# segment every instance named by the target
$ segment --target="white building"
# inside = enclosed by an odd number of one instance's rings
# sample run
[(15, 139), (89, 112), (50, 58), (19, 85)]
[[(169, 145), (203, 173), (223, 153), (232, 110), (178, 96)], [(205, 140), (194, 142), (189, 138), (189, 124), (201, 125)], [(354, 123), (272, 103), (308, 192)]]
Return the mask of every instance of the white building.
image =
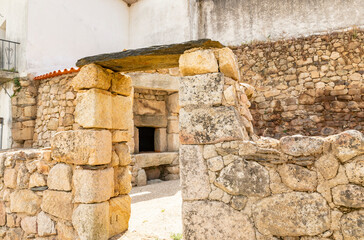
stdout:
[[(102, 53), (122, 51), (124, 49), (139, 48), (153, 45), (174, 43), (203, 38), (210, 38), (221, 42), (227, 45), (238, 45), (255, 40), (267, 40), (283, 38), (288, 38), (353, 27), (364, 27), (364, 5), (362, 0), (323, 0), (319, 1), (303, 0), (282, 1), (272, 0), (261, 1), (255, 0), (94, 0), (0, 0), (0, 38), (20, 43), (17, 47), (17, 53), (16, 67), (8, 63), (7, 70), (17, 69), (21, 78), (28, 75), (35, 76), (59, 69), (74, 67), (77, 60), (83, 57)], [(10, 147), (10, 102), (4, 90), (0, 90), (0, 118), (4, 118), (3, 137), (3, 147)], [(7, 84), (7, 89), (11, 93), (11, 84)]]

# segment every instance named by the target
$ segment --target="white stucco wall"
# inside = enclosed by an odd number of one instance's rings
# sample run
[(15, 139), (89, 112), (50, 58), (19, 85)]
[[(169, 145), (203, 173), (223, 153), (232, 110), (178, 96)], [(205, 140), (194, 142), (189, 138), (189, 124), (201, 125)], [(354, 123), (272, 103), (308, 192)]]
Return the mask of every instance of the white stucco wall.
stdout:
[[(11, 137), (11, 98), (6, 94), (4, 90), (0, 86), (0, 118), (4, 118), (4, 122), (2, 138), (2, 145), (1, 149), (4, 149), (11, 148), (11, 142), (12, 144)], [(12, 95), (13, 93), (12, 88), (12, 84), (8, 82), (5, 86), (5, 87), (9, 94)]]
[(191, 17), (194, 17), (193, 28), (194, 32), (192, 37), (199, 38), (210, 38), (221, 42), (227, 45), (239, 45), (243, 43), (247, 43), (253, 40), (271, 40), (304, 36), (322, 32), (325, 32), (352, 27), (364, 26), (364, 4), (363, 0), (322, 0), (318, 1), (306, 0), (292, 0), (288, 1), (266, 0), (228, 0), (224, 1), (216, 0), (203, 0), (205, 1), (191, 0)]
[(158, 45), (169, 44), (187, 41), (190, 39), (189, 8), (189, 0), (139, 0), (139, 1), (130, 6), (130, 18), (129, 47), (130, 49)]
[(47, 72), (65, 68), (73, 67), (78, 59), (87, 56), (104, 53), (121, 51), (128, 47), (129, 17), (129, 8), (125, 2), (121, 0), (58, 0), (29, 0), (28, 17), (27, 60), (27, 72), (38, 75)]

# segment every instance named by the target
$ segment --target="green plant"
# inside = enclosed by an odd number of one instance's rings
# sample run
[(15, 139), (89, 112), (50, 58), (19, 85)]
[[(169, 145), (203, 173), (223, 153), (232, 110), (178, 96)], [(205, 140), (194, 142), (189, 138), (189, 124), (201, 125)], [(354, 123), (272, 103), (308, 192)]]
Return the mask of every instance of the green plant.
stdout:
[(17, 77), (13, 79), (14, 88), (14, 92), (12, 96), (11, 97), (17, 96), (15, 95), (18, 93), (19, 93), (22, 87), (20, 83), (20, 79)]
[(183, 236), (181, 233), (172, 233), (174, 234), (170, 234), (172, 235), (170, 236), (172, 240), (181, 240)]

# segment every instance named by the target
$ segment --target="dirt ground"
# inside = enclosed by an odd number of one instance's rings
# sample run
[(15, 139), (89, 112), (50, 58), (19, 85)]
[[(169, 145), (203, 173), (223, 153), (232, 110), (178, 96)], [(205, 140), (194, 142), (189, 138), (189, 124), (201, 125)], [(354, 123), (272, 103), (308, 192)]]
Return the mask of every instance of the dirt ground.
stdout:
[(179, 180), (175, 180), (173, 181), (157, 181), (142, 187), (134, 187), (131, 192), (130, 195), (132, 199), (131, 214), (131, 218), (129, 224), (129, 230), (118, 240), (177, 240), (181, 239), (172, 237), (182, 234), (182, 223), (181, 210), (182, 200)]

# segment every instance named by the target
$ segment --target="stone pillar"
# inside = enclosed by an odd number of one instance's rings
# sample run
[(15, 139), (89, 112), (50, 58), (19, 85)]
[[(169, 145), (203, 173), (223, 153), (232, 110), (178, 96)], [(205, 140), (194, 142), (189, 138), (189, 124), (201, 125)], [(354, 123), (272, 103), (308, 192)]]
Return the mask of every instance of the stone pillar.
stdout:
[[(239, 84), (240, 75), (236, 58), (231, 50), (227, 48), (222, 49), (192, 50), (186, 52), (180, 57), (179, 64), (180, 71), (183, 76), (181, 80), (179, 94), (180, 114), (179, 118), (180, 126), (179, 132), (180, 140), (180, 167), (182, 188), (184, 236), (185, 240), (194, 239), (255, 239), (255, 233), (250, 223), (237, 229), (232, 229), (235, 220), (239, 218), (239, 224), (244, 225), (245, 221), (249, 222), (246, 216), (221, 203), (230, 201), (231, 196), (216, 188), (213, 183), (216, 176), (209, 173), (208, 169), (215, 171), (221, 170), (225, 164), (231, 163), (233, 159), (224, 159), (217, 154), (217, 146), (224, 155), (234, 156), (229, 147), (245, 140), (250, 140), (255, 137), (251, 122), (252, 118), (248, 108), (250, 104), (246, 96), (247, 86)], [(226, 218), (222, 224), (218, 222)], [(219, 200), (220, 202), (206, 200)]]
[(130, 77), (104, 69), (97, 65), (91, 64), (83, 67), (79, 73), (73, 80), (73, 86), (77, 93), (75, 116), (75, 120), (83, 129), (72, 131), (66, 131), (57, 133), (52, 140), (52, 156), (55, 161), (64, 163), (72, 167), (72, 188), (74, 207), (73, 205), (72, 224), (81, 240), (105, 240), (127, 230), (130, 213), (131, 200), (128, 194), (131, 189), (131, 176), (129, 166), (131, 161), (129, 148), (130, 134), (133, 126), (132, 121), (132, 86)]

